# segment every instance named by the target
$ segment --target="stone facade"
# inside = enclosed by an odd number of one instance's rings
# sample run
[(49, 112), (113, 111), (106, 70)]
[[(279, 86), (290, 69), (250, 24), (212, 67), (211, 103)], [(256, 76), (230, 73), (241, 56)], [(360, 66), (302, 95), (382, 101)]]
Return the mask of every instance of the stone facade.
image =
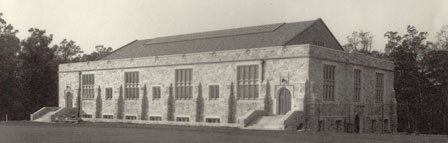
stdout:
[[(306, 129), (318, 131), (320, 120), (328, 124), (325, 130), (335, 131), (334, 121), (341, 120), (345, 123), (344, 130), (350, 130), (350, 124), (354, 124), (354, 119), (357, 114), (361, 119), (362, 131), (370, 131), (370, 120), (375, 119), (379, 120), (388, 119), (391, 129), (395, 126), (396, 122), (393, 93), (393, 66), (391, 62), (333, 49), (306, 44), (298, 45), (283, 46), (209, 52), (128, 59), (104, 60), (90, 62), (63, 64), (59, 65), (59, 107), (66, 107), (66, 99), (72, 99), (73, 107), (78, 107), (76, 100), (80, 90), (80, 75), (87, 74), (94, 74), (95, 82), (95, 99), (81, 99), (82, 113), (93, 115), (91, 120), (104, 121), (109, 119), (95, 119), (97, 90), (101, 87), (102, 109), (102, 115), (112, 115), (113, 119), (108, 121), (117, 121), (118, 98), (120, 94), (120, 87), (124, 87), (124, 72), (139, 72), (139, 98), (134, 100), (124, 100), (124, 115), (136, 116), (139, 121), (141, 118), (143, 91), (146, 90), (148, 99), (148, 117), (161, 117), (162, 122), (168, 124), (168, 98), (170, 86), (174, 86), (175, 80), (175, 70), (187, 68), (192, 69), (193, 96), (188, 100), (176, 100), (174, 117), (189, 117), (189, 125), (203, 125), (203, 123), (196, 123), (196, 99), (199, 93), (198, 85), (202, 84), (202, 96), (204, 100), (203, 118), (219, 118), (221, 123), (209, 124), (223, 126), (235, 126), (235, 123), (228, 123), (229, 109), (229, 99), (231, 94), (232, 84), (236, 86), (237, 65), (259, 65), (259, 85), (258, 98), (249, 100), (236, 100), (236, 111), (235, 115), (238, 119), (248, 113), (255, 110), (271, 110), (266, 114), (278, 115), (278, 90), (286, 88), (291, 94), (291, 111), (297, 111), (300, 117), (297, 121), (296, 125), (302, 124)], [(323, 68), (324, 63), (336, 66), (336, 80), (335, 101), (327, 102), (322, 100)], [(356, 103), (352, 102), (353, 94), (353, 69), (362, 69), (362, 102)], [(384, 74), (384, 103), (374, 103), (376, 76), (377, 71)], [(211, 100), (208, 93), (210, 85), (219, 85), (219, 98)], [(152, 90), (154, 86), (161, 87), (161, 99), (153, 99)], [(105, 99), (105, 88), (113, 88), (113, 99)], [(67, 98), (68, 93), (75, 96), (72, 98)], [(143, 89), (144, 85), (148, 89)]]

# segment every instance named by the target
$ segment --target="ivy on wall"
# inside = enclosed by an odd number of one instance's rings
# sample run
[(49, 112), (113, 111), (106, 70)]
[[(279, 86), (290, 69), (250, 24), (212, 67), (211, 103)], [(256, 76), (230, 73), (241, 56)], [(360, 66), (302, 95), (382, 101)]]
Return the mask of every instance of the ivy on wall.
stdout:
[(237, 109), (236, 104), (236, 99), (234, 93), (234, 83), (232, 82), (230, 86), (230, 94), (228, 104), (229, 102), (228, 118), (228, 123), (236, 123), (236, 113)]
[(123, 93), (123, 89), (122, 85), (120, 85), (119, 94), (118, 100), (117, 103), (117, 119), (123, 119), (124, 109), (124, 102)]
[(102, 112), (102, 102), (101, 93), (101, 89), (99, 85), (98, 87), (98, 94), (96, 100), (96, 118), (101, 118)]
[(143, 96), (141, 106), (142, 110), (141, 108), (141, 120), (147, 120), (148, 118), (148, 110), (149, 106), (147, 94), (147, 89), (146, 85), (144, 85), (143, 90)]
[(196, 122), (203, 122), (204, 114), (204, 100), (202, 94), (202, 85), (203, 84), (199, 83), (198, 88), (198, 96), (196, 102)]
[(169, 91), (168, 101), (167, 106), (168, 106), (167, 109), (167, 120), (170, 121), (174, 121), (175, 105), (175, 100), (173, 96), (173, 89), (172, 84), (170, 84)]

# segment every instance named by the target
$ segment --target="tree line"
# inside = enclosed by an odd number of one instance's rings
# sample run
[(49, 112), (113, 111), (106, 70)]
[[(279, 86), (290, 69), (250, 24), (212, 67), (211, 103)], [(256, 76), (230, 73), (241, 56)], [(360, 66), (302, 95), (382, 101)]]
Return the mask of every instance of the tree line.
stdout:
[(96, 46), (96, 50), (86, 55), (74, 41), (66, 39), (57, 44), (52, 44), (53, 40), (53, 34), (47, 34), (45, 30), (37, 28), (30, 28), (28, 37), (21, 39), (17, 37), (18, 30), (1, 17), (4, 15), (0, 12), (0, 120), (6, 120), (6, 114), (9, 120), (24, 120), (29, 119), (30, 114), (45, 106), (58, 106), (58, 64), (65, 63), (91, 61), (95, 60), (112, 52), (112, 47)]
[(398, 126), (398, 131), (424, 133), (448, 133), (448, 54), (448, 25), (442, 27), (440, 31), (436, 33), (436, 41), (427, 41), (428, 33), (419, 31), (413, 26), (408, 26), (405, 33), (402, 35), (395, 31), (388, 31), (383, 35), (388, 40), (383, 51), (376, 51), (371, 49), (373, 38), (369, 32), (359, 31), (353, 32), (353, 34), (347, 37), (348, 43), (343, 46), (347, 50), (361, 53), (378, 58), (385, 59), (392, 61), (395, 65), (394, 72), (394, 82), (395, 98), (397, 102)]

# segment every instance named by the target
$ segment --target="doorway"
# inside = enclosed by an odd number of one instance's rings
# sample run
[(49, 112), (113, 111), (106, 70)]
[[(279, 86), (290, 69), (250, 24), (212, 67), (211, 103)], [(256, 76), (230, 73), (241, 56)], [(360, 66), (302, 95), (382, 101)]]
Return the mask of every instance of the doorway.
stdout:
[(354, 124), (355, 128), (354, 126), (355, 130), (354, 128), (355, 133), (359, 133), (360, 131), (360, 122), (359, 115), (356, 115), (355, 118), (355, 126)]
[(278, 113), (279, 115), (283, 115), (287, 113), (287, 112), (291, 110), (291, 94), (289, 90), (283, 87), (283, 88), (280, 89), (278, 93), (279, 94), (278, 99)]

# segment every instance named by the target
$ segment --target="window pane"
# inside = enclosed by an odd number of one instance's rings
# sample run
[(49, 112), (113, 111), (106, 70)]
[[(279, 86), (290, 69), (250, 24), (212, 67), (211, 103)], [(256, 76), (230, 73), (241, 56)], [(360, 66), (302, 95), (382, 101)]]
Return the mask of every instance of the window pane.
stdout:
[(254, 70), (254, 79), (257, 79), (258, 81), (258, 66), (253, 66), (255, 67)]
[(215, 93), (215, 98), (219, 98), (219, 86), (216, 86)]

